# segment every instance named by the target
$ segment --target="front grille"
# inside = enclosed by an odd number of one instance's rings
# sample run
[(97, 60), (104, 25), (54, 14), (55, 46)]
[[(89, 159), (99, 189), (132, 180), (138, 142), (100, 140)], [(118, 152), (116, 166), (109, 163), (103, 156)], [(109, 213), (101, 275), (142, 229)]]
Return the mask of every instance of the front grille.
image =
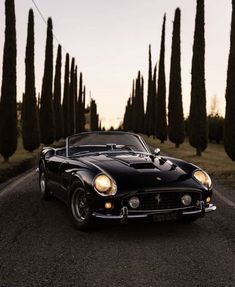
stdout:
[[(198, 192), (165, 192), (149, 193), (145, 192), (147, 193), (136, 194), (140, 201), (140, 206), (135, 210), (157, 210), (172, 209), (185, 207), (181, 202), (181, 197), (185, 194), (189, 194), (192, 198), (192, 202), (189, 206), (196, 206), (197, 201), (200, 200), (200, 193)], [(128, 196), (124, 201), (124, 204), (128, 206), (129, 210), (130, 209), (132, 208), (128, 205), (128, 201), (131, 197), (132, 196)]]

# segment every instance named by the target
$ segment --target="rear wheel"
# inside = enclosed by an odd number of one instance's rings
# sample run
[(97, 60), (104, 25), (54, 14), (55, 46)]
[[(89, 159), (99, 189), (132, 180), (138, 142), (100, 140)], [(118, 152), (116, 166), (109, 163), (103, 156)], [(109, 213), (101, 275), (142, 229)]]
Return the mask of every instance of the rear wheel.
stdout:
[(45, 170), (42, 164), (39, 169), (39, 185), (41, 193), (41, 198), (45, 200), (48, 200), (53, 198), (53, 196), (50, 192), (47, 185), (45, 174)]
[(76, 186), (72, 194), (70, 202), (70, 210), (73, 222), (78, 228), (79, 229), (83, 230), (87, 230), (91, 227), (93, 222), (91, 209), (88, 204), (85, 189), (82, 187), (78, 186), (77, 188)]

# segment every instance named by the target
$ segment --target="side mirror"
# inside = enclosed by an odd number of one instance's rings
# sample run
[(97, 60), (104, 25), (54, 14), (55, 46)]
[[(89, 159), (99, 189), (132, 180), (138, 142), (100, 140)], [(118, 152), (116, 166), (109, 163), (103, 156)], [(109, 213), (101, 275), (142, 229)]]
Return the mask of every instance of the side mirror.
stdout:
[(161, 149), (158, 148), (154, 149), (154, 155), (158, 156), (159, 154), (160, 156), (160, 150)]

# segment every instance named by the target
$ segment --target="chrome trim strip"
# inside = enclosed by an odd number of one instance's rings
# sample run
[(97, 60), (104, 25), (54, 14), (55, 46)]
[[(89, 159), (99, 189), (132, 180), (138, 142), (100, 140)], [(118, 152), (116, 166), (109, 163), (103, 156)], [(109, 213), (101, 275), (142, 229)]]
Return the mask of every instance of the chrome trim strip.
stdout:
[(188, 215), (195, 214), (202, 213), (202, 212), (201, 208), (200, 210), (192, 211), (186, 211), (181, 214), (183, 215)]
[(186, 207), (178, 208), (170, 209), (154, 210), (129, 210), (129, 213), (138, 212), (136, 213), (144, 212), (149, 213), (150, 211), (150, 213), (154, 212), (159, 213), (163, 213), (175, 211), (179, 211), (188, 209), (195, 208), (195, 206), (188, 206), (190, 207)]
[[(111, 215), (107, 214), (107, 215), (94, 212), (93, 211), (92, 216), (93, 216), (97, 218), (108, 219), (121, 219), (119, 220), (123, 219), (123, 215)], [(128, 215), (127, 219), (128, 218), (145, 218), (148, 216), (145, 214), (141, 215)]]
[[(216, 206), (212, 204), (209, 204), (209, 206), (204, 208), (200, 208), (197, 210), (186, 210), (192, 208), (196, 208), (194, 207), (189, 207), (173, 209), (157, 210), (141, 210), (143, 211), (137, 210), (127, 210), (126, 211), (127, 207), (123, 207), (121, 215), (103, 214), (94, 212), (93, 211), (92, 216), (99, 218), (106, 219), (121, 219), (119, 220), (125, 219), (125, 220), (129, 218), (144, 218), (148, 217), (148, 215), (160, 214), (169, 213), (176, 211), (183, 211), (181, 215), (186, 215), (202, 214), (214, 211), (216, 210)], [(129, 214), (132, 212), (145, 212), (145, 214)]]

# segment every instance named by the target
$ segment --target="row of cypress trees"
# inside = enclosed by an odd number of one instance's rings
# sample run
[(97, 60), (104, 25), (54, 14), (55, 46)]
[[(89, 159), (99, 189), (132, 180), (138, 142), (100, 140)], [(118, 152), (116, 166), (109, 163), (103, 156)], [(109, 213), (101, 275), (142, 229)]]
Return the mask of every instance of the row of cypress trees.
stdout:
[[(166, 16), (164, 15), (163, 19), (161, 41), (159, 62), (158, 77), (157, 76), (157, 65), (156, 63), (152, 72), (152, 66), (151, 45), (149, 45), (149, 63), (148, 76), (147, 99), (146, 110), (144, 113), (144, 104), (141, 105), (140, 109), (134, 108), (134, 105), (136, 96), (131, 96), (128, 100), (124, 116), (124, 125), (123, 123), (124, 130), (132, 130), (135, 132), (140, 132), (149, 136), (152, 135), (157, 138), (163, 143), (167, 138), (168, 133), (171, 141), (175, 143), (177, 147), (184, 141), (185, 134), (184, 127), (184, 122), (182, 100), (181, 82), (180, 49), (180, 10), (178, 7), (175, 12), (175, 17), (173, 25), (172, 47), (169, 94), (168, 109), (168, 126), (167, 126), (166, 103), (166, 90), (165, 67), (165, 30)], [(138, 125), (139, 118), (143, 119), (143, 125)], [(143, 103), (143, 91), (141, 94), (141, 103)], [(141, 127), (141, 130), (136, 129), (136, 126)], [(142, 82), (144, 81), (142, 76)]]
[[(34, 13), (30, 8), (28, 18), (27, 37), (25, 59), (25, 92), (23, 93), (22, 114), (22, 136), (24, 148), (30, 152), (39, 147), (40, 143), (46, 144), (50, 144), (54, 141), (85, 130), (85, 87), (83, 84), (83, 76), (81, 72), (79, 75), (79, 94), (77, 93), (78, 89), (78, 76), (76, 63), (74, 58), (70, 61), (70, 55), (66, 53), (64, 80), (63, 101), (61, 105), (61, 80), (62, 50), (61, 45), (58, 45), (55, 71), (55, 75), (53, 78), (53, 27), (51, 18), (48, 19), (47, 26), (47, 33), (45, 54), (44, 73), (42, 83), (41, 97), (37, 100), (36, 96), (35, 81), (34, 52)], [(17, 147), (17, 138), (18, 134), (17, 125), (16, 82), (16, 25), (14, 0), (5, 0), (5, 17), (6, 21), (5, 32), (5, 38), (3, 58), (3, 66), (1, 95), (0, 108), (0, 152), (6, 162), (13, 155)], [(93, 126), (97, 127), (96, 123), (98, 119), (96, 103), (95, 105), (96, 109), (95, 111), (96, 119)], [(93, 107), (95, 102), (93, 99)]]
[[(232, 0), (232, 18), (231, 23), (230, 46), (227, 75), (225, 120), (217, 114), (212, 114), (207, 117), (206, 106), (205, 67), (205, 25), (204, 0), (197, 0), (197, 4), (193, 47), (191, 93), (190, 113), (188, 120), (184, 121), (183, 113), (181, 83), (181, 73), (180, 60), (181, 56), (180, 47), (180, 8), (176, 9), (173, 25), (172, 48), (170, 74), (168, 112), (168, 127), (166, 123), (165, 88), (164, 53), (165, 25), (165, 15), (163, 20), (162, 33), (157, 90), (156, 89), (156, 65), (152, 76), (151, 46), (149, 49), (149, 63), (148, 90), (144, 129), (140, 132), (155, 136), (163, 142), (166, 140), (168, 132), (169, 138), (177, 147), (184, 141), (185, 135), (185, 122), (187, 123), (187, 134), (189, 138), (190, 145), (196, 149), (196, 154), (200, 156), (203, 151), (207, 148), (208, 140), (219, 142), (223, 139), (226, 153), (234, 162), (235, 158), (235, 84), (235, 0)], [(124, 119), (124, 129), (135, 131), (132, 119), (136, 119), (143, 111), (135, 111), (132, 107), (133, 100), (129, 98), (127, 104)]]
[(40, 101), (38, 107), (36, 103), (35, 86), (34, 57), (34, 17), (32, 8), (29, 12), (25, 65), (26, 63), (26, 69), (25, 92), (23, 98), (22, 121), (22, 125), (23, 145), (26, 150), (32, 151), (38, 147), (40, 143), (47, 144), (51, 144), (54, 140), (58, 140), (66, 137), (76, 132), (83, 131), (85, 123), (84, 119), (85, 107), (85, 93), (83, 96), (83, 90), (82, 73), (80, 73), (80, 82), (79, 99), (77, 93), (77, 66), (75, 66), (75, 59), (72, 58), (70, 68), (70, 57), (68, 53), (66, 54), (64, 82), (63, 105), (61, 103), (61, 83), (62, 49), (61, 45), (58, 45), (55, 69), (54, 84), (53, 83), (53, 32), (52, 19), (49, 17), (47, 24), (47, 32), (44, 71)]
[[(78, 77), (77, 68), (74, 57), (72, 58), (70, 64), (70, 55), (66, 52), (65, 63), (63, 97), (63, 101), (61, 105), (61, 77), (62, 55), (62, 50), (61, 45), (58, 45), (55, 70), (54, 85), (54, 90), (53, 86), (53, 34), (52, 19), (49, 17), (47, 24), (47, 34), (45, 58), (44, 69), (44, 74), (43, 78), (39, 110), (40, 135), (41, 143), (46, 144), (50, 144), (54, 141), (85, 130), (85, 87), (83, 87), (83, 78), (82, 73), (80, 73), (79, 84), (79, 94), (77, 93), (78, 87)], [(32, 136), (29, 130), (28, 139)], [(38, 146), (32, 146), (31, 149), (34, 149)], [(24, 116), (23, 118), (23, 126), (24, 124)]]
[(124, 126), (124, 130), (129, 131), (127, 130), (132, 130), (137, 133), (143, 133), (144, 131), (144, 99), (143, 101), (144, 93), (144, 80), (139, 70), (136, 80), (133, 80), (132, 94), (128, 100), (124, 117), (123, 126)]

